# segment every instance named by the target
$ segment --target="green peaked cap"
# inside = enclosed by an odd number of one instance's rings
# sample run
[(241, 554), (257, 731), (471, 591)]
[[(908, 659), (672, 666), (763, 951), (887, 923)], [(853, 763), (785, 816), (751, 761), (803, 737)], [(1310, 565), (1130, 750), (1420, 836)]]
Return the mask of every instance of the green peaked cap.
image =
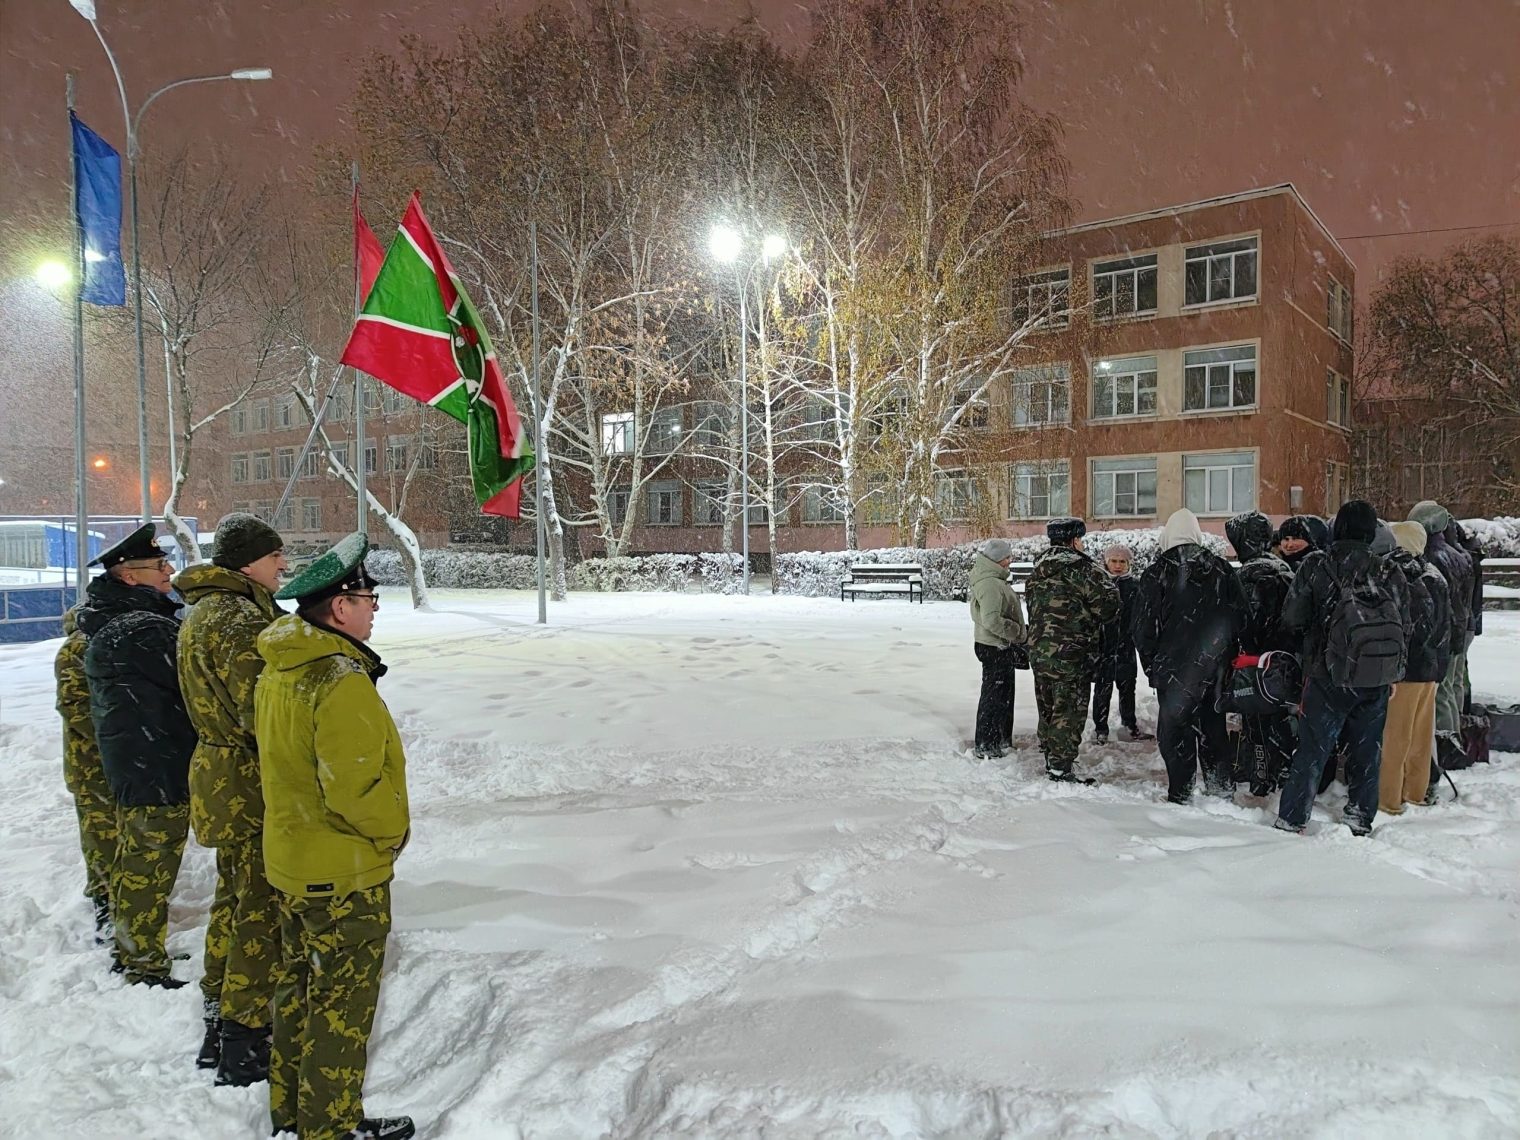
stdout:
[(347, 591), (361, 589), (375, 584), (364, 569), (364, 559), (369, 549), (367, 536), (360, 531), (346, 537), (325, 552), (278, 591), (275, 597), (281, 600), (297, 600), (298, 604), (304, 606)]

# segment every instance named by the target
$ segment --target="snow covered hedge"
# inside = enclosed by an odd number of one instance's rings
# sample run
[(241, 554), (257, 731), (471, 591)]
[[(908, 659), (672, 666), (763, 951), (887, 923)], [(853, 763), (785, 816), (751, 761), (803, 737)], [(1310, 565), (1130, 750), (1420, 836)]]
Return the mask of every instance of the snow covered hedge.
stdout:
[(1520, 558), (1520, 517), (1502, 517), (1490, 520), (1480, 519), (1461, 520), (1460, 524), (1467, 533), (1476, 537), (1482, 548), (1485, 556), (1491, 558)]
[[(424, 550), (423, 569), (429, 586), (441, 588), (490, 589), (536, 589), (536, 560), (533, 555), (445, 550)], [(393, 550), (375, 550), (366, 557), (366, 567), (382, 586), (407, 588), (408, 581), (398, 553)]]
[[(716, 593), (733, 593), (739, 589), (741, 559), (738, 555), (708, 554), (663, 554), (582, 561), (570, 567), (570, 588), (589, 591), (652, 591), (679, 592), (694, 588)], [(423, 565), (429, 586), (440, 588), (485, 589), (536, 589), (536, 561), (533, 555), (443, 550), (430, 550), (423, 553)], [(376, 550), (367, 557), (367, 566), (382, 586), (406, 587), (407, 581), (398, 553), (392, 550)]]

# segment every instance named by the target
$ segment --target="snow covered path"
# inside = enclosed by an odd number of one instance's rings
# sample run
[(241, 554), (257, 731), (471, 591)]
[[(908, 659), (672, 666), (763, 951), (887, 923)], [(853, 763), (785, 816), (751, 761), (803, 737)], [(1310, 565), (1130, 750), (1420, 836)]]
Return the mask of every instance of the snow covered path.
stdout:
[[(1083, 762), (1106, 779), (1094, 790), (1049, 785), (1040, 774), (1029, 674), (1019, 675), (1016, 754), (1005, 767), (975, 762), (966, 750), (978, 679), (963, 606), (774, 598), (579, 594), (538, 629), (528, 594), (443, 593), (434, 614), (408, 614), (386, 597), (376, 645), (393, 668), (381, 686), (407, 737), (415, 832), (395, 883), (395, 934), (368, 1085), (371, 1110), (413, 1112), (426, 1138), (708, 1136), (1520, 1136), (1520, 767), (1513, 756), (1457, 776), (1463, 802), (1381, 821), (1372, 841), (1352, 840), (1327, 795), (1307, 839), (1271, 832), (1266, 804), (1168, 806), (1152, 745), (1084, 746)], [(199, 1030), (197, 991), (139, 993), (111, 977), (90, 939), (71, 809), (62, 785), (48, 645), (0, 649), (0, 1131), (25, 1137), (128, 1135), (207, 1138), (267, 1136), (264, 1089), (217, 1089), (190, 1065)], [(1473, 663), (1479, 693), (1520, 701), (1520, 614), (1493, 615)], [(194, 976), (212, 880), (207, 853), (191, 847), (176, 899), (172, 947), (195, 955), (180, 971)]]

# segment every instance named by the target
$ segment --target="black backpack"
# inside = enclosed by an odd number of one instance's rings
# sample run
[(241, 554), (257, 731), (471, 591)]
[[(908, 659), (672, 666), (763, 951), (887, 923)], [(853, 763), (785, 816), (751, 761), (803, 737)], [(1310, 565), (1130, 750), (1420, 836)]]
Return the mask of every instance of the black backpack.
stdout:
[(1380, 561), (1376, 562), (1369, 574), (1357, 576), (1348, 582), (1341, 581), (1333, 562), (1326, 561), (1335, 589), (1327, 627), (1325, 661), (1332, 684), (1348, 688), (1374, 688), (1388, 686), (1403, 679), (1406, 647), (1403, 617), (1397, 600), (1387, 587)]

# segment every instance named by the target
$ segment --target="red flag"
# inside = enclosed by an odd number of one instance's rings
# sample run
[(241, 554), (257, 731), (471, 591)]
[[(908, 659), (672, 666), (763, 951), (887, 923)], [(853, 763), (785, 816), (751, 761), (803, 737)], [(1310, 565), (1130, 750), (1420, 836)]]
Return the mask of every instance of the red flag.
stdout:
[(361, 304), (367, 298), (380, 271), (385, 256), (383, 247), (363, 216), (360, 209), (358, 184), (353, 189), (354, 241), (354, 257)]

